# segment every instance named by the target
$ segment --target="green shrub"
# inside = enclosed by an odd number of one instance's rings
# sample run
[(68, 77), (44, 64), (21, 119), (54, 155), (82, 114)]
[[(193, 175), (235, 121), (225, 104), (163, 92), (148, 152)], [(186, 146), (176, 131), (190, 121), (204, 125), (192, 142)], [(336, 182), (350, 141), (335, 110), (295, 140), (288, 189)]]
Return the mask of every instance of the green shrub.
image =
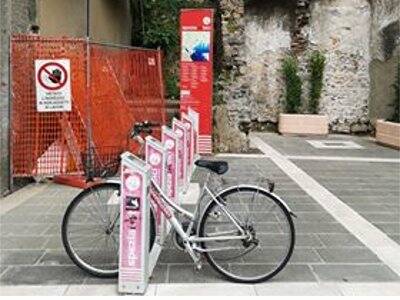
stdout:
[(395, 90), (395, 96), (391, 105), (393, 107), (393, 111), (391, 119), (389, 121), (400, 123), (400, 61), (397, 65), (397, 72), (395, 82), (393, 85), (393, 87)]
[(284, 76), (286, 86), (285, 109), (286, 113), (298, 113), (301, 103), (302, 83), (300, 78), (298, 74), (298, 63), (296, 58), (292, 56), (289, 56), (284, 59), (282, 71)]
[(314, 51), (311, 56), (309, 61), (310, 83), (310, 91), (308, 105), (308, 112), (312, 114), (318, 114), (319, 110), (319, 102), (323, 86), (323, 77), (325, 65), (325, 58), (322, 53), (318, 51)]

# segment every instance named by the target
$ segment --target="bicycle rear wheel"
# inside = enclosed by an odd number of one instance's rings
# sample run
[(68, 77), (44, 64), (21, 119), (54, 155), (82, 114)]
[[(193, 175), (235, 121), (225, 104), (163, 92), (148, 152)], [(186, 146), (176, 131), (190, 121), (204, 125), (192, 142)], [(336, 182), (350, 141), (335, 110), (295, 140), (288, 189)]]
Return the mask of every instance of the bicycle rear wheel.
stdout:
[[(95, 276), (105, 278), (118, 276), (119, 239), (120, 193), (120, 184), (116, 183), (102, 183), (89, 188), (83, 191), (75, 197), (68, 207), (64, 216), (62, 224), (62, 239), (65, 250), (73, 262), (83, 270)], [(154, 217), (151, 211), (150, 226), (150, 250), (155, 240), (155, 226)]]
[(210, 241), (202, 242), (202, 248), (206, 249), (205, 256), (210, 265), (218, 272), (233, 282), (248, 283), (256, 283), (265, 281), (273, 277), (281, 271), (288, 262), (293, 252), (295, 241), (295, 231), (293, 221), (290, 213), (283, 204), (267, 191), (258, 189), (254, 187), (235, 187), (224, 192), (218, 196), (223, 204), (224, 209), (215, 202), (211, 202), (205, 210), (199, 225), (199, 237), (236, 236), (241, 235), (238, 228), (228, 216), (226, 210), (231, 213), (250, 238), (246, 239), (233, 239), (221, 241)]

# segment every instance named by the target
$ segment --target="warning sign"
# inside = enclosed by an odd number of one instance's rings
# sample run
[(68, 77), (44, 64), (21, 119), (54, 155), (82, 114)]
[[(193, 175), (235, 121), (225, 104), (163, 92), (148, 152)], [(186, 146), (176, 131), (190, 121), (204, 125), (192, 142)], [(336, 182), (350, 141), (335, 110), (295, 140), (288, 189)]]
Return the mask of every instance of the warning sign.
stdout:
[(70, 60), (66, 59), (61, 59), (59, 60), (35, 60), (36, 87), (37, 111), (42, 112), (52, 112), (71, 111), (71, 95), (70, 72)]

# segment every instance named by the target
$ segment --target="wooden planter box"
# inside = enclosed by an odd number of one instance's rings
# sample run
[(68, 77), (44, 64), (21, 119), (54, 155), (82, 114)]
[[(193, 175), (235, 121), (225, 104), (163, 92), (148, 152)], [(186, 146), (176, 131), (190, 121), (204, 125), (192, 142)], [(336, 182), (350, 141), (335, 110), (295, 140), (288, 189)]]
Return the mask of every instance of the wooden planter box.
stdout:
[(400, 149), (400, 123), (396, 123), (383, 120), (377, 120), (376, 125), (376, 138), (377, 142), (386, 145), (399, 149)]
[(299, 114), (279, 114), (279, 124), (278, 129), (279, 133), (283, 134), (304, 135), (327, 135), (329, 132), (328, 117), (323, 115)]

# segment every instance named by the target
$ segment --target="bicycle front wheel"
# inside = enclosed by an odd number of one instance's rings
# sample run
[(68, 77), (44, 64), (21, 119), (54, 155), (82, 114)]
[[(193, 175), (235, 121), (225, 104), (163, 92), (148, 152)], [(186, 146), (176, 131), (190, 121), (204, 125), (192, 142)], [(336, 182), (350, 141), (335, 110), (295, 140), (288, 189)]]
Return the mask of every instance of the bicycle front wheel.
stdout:
[[(295, 241), (295, 231), (293, 221), (290, 213), (282, 203), (267, 191), (252, 187), (235, 187), (224, 192), (217, 197), (223, 203), (222, 207), (215, 202), (211, 202), (205, 210), (199, 225), (199, 236), (211, 238), (201, 244), (206, 251), (205, 256), (210, 265), (218, 272), (233, 282), (248, 283), (256, 283), (265, 281), (273, 277), (281, 271), (288, 262), (293, 252)], [(246, 233), (247, 238), (237, 239), (238, 236), (243, 236), (237, 225)], [(221, 236), (233, 238), (225, 240), (211, 240)]]
[[(101, 183), (85, 190), (75, 197), (67, 209), (62, 222), (62, 239), (65, 250), (71, 259), (78, 267), (94, 276), (106, 278), (118, 276), (119, 249), (120, 195), (120, 184), (116, 183)], [(150, 215), (150, 250), (155, 240), (155, 223), (152, 211)]]

